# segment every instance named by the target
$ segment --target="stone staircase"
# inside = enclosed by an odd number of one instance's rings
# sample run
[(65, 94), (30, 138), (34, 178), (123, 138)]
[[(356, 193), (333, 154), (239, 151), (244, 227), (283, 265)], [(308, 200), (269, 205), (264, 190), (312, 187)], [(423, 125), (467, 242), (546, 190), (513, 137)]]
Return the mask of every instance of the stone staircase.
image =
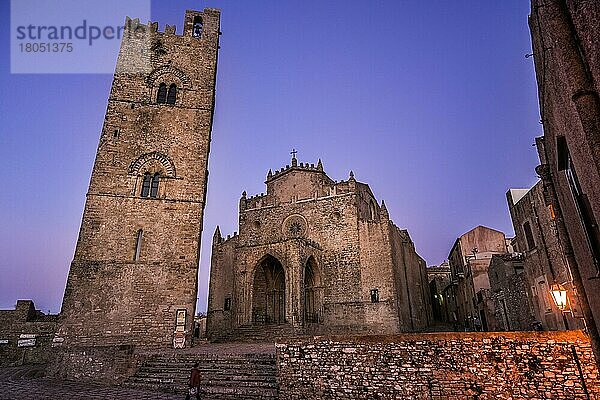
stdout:
[(243, 325), (234, 329), (225, 336), (223, 336), (214, 342), (227, 342), (250, 343), (263, 343), (267, 342), (274, 343), (279, 338), (289, 337), (294, 336), (294, 330), (292, 326), (288, 324), (274, 325)]
[(178, 393), (186, 395), (191, 368), (197, 361), (202, 375), (202, 399), (278, 399), (278, 390), (275, 354), (212, 354), (174, 353), (156, 355), (149, 357), (132, 377), (122, 384), (127, 387), (157, 391)]

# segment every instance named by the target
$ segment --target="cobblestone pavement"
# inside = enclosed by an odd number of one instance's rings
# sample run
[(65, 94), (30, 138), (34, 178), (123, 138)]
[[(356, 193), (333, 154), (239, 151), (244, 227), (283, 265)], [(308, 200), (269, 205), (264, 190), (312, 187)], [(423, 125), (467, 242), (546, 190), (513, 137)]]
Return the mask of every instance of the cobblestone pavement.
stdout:
[(0, 400), (100, 400), (113, 399), (136, 400), (183, 400), (184, 396), (174, 394), (149, 392), (126, 388), (106, 386), (68, 381), (63, 382), (40, 377), (39, 371), (28, 367), (0, 368)]

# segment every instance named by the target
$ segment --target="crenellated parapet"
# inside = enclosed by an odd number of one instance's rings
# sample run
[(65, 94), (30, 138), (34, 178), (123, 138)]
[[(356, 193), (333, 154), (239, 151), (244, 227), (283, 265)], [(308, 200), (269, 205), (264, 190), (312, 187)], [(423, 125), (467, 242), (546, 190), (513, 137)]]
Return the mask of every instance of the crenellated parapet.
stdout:
[(202, 11), (187, 10), (185, 16), (183, 31), (180, 35), (177, 31), (176, 25), (172, 25), (166, 24), (163, 31), (159, 31), (159, 23), (155, 21), (150, 21), (146, 23), (140, 22), (139, 18), (131, 18), (127, 16), (125, 20), (124, 33), (131, 37), (135, 35), (139, 36), (150, 33), (157, 33), (165, 35), (178, 36), (191, 36), (201, 38), (204, 31), (204, 24), (209, 23), (212, 18), (219, 18), (220, 14), (218, 9), (207, 8)]
[(311, 163), (298, 163), (296, 158), (294, 157), (291, 164), (281, 168), (272, 173), (272, 169), (268, 171), (266, 183), (292, 171), (320, 172), (325, 174), (323, 168), (322, 161), (319, 159), (317, 164)]

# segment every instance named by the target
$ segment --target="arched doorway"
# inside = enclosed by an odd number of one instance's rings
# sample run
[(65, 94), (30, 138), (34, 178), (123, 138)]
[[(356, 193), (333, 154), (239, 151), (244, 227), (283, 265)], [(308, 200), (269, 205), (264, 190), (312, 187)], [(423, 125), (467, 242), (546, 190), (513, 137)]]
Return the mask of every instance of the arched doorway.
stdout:
[(281, 324), (285, 323), (285, 274), (281, 263), (275, 257), (268, 255), (258, 264), (255, 274), (253, 284), (253, 293), (252, 318), (254, 324)]
[(321, 323), (322, 297), (321, 275), (315, 260), (312, 256), (306, 262), (304, 270), (304, 323)]

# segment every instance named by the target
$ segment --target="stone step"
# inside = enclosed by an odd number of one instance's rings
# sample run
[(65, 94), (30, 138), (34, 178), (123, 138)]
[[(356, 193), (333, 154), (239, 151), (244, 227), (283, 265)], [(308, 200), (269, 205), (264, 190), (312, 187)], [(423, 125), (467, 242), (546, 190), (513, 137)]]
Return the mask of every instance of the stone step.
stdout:
[[(271, 379), (276, 375), (276, 370), (268, 371), (258, 371), (254, 373), (245, 371), (207, 371), (203, 370), (203, 378), (207, 379), (218, 379), (241, 380), (239, 381), (247, 380), (251, 381)], [(134, 376), (141, 377), (157, 377), (167, 379), (176, 376), (187, 377), (190, 373), (187, 371), (158, 370), (148, 370), (144, 369), (137, 372)]]
[[(210, 379), (208, 380), (201, 380), (201, 387), (211, 387), (215, 386), (226, 387), (230, 387), (240, 389), (250, 388), (273, 389), (277, 390), (278, 386), (276, 380), (270, 381), (240, 381), (223, 379), (215, 380)], [(187, 380), (180, 380), (171, 378), (149, 377), (137, 377), (135, 378), (131, 378), (130, 383), (161, 385), (165, 384), (166, 385), (180, 386), (185, 387), (187, 384)]]
[(139, 368), (137, 372), (123, 384), (128, 387), (158, 391), (186, 394), (191, 365), (198, 362), (201, 375), (201, 387), (206, 394), (203, 398), (210, 399), (278, 399), (278, 391), (276, 359), (273, 353), (259, 354), (194, 354), (177, 353), (173, 354), (159, 354), (149, 357)]
[[(217, 384), (208, 386), (201, 385), (203, 393), (211, 396), (216, 394), (221, 396), (228, 395), (220, 398), (229, 399), (250, 398), (254, 399), (259, 398), (278, 399), (278, 387), (243, 387), (227, 385), (219, 385)], [(181, 384), (165, 382), (127, 382), (124, 386), (131, 388), (172, 393), (180, 393), (185, 394), (188, 389), (187, 384)], [(202, 398), (208, 398), (204, 396)]]

